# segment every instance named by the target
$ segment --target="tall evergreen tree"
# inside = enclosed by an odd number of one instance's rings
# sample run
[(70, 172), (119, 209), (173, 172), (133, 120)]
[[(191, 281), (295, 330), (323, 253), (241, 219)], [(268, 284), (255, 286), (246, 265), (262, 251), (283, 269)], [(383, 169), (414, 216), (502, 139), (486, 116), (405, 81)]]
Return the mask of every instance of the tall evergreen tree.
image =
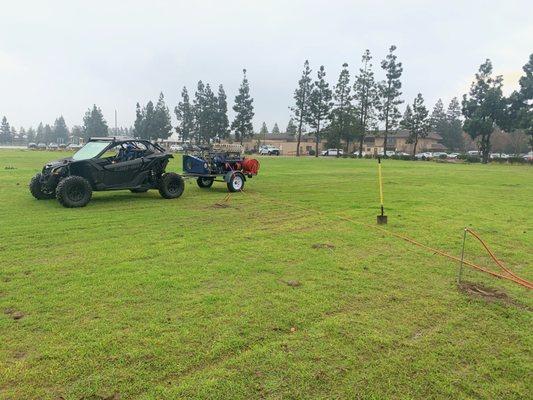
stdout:
[(332, 92), (328, 84), (325, 79), (326, 75), (324, 66), (321, 66), (317, 72), (317, 79), (314, 83), (309, 99), (309, 109), (307, 121), (308, 125), (313, 129), (315, 138), (315, 156), (318, 157), (319, 144), (326, 124), (326, 122), (330, 115), (331, 109), (333, 105), (332, 101)]
[(379, 99), (377, 91), (377, 86), (374, 79), (374, 74), (372, 70), (371, 57), (370, 51), (367, 48), (362, 57), (362, 61), (363, 65), (355, 79), (354, 88), (354, 98), (356, 102), (356, 107), (359, 120), (360, 129), (359, 140), (359, 157), (362, 157), (364, 140), (367, 133), (371, 128), (375, 126), (375, 114)]
[(443, 143), (450, 151), (458, 151), (463, 149), (464, 145), (463, 133), (461, 117), (461, 105), (455, 96), (449, 103), (446, 113), (446, 122), (445, 129), (442, 133), (437, 131), (443, 138)]
[(259, 133), (264, 136), (265, 135), (269, 134), (269, 132), (267, 126), (265, 122), (263, 122)]
[(84, 116), (83, 121), (83, 126), (84, 138), (107, 136), (108, 132), (108, 126), (103, 116), (101, 109), (94, 104), (92, 108), (88, 109)]
[(52, 128), (49, 124), (45, 124), (43, 132), (44, 138), (45, 143), (49, 144), (54, 142), (55, 141), (54, 132)]
[(529, 137), (529, 146), (533, 152), (533, 54), (530, 54), (528, 63), (525, 64), (523, 68), (525, 75), (519, 79), (519, 90), (512, 93), (509, 99), (510, 106), (509, 125), (509, 130), (522, 130)]
[(170, 113), (168, 108), (165, 103), (162, 91), (159, 96), (158, 101), (156, 104), (154, 115), (155, 120), (154, 122), (155, 128), (153, 132), (150, 132), (149, 136), (151, 140), (167, 139), (171, 134), (172, 129)]
[(206, 108), (207, 108), (206, 104), (205, 87), (204, 83), (200, 80), (197, 85), (197, 87), (193, 103), (193, 107), (195, 119), (195, 138), (196, 142), (201, 143), (207, 135)]
[(296, 155), (300, 156), (300, 148), (301, 138), (305, 122), (308, 120), (309, 104), (309, 100), (313, 84), (312, 85), (311, 74), (312, 70), (310, 69), (308, 59), (304, 63), (304, 67), (301, 78), (298, 83), (298, 88), (295, 90), (294, 95), (295, 104), (291, 109), (298, 125), (297, 134), (297, 146)]
[(74, 125), (71, 129), (71, 135), (73, 139), (73, 143), (79, 143), (79, 139), (83, 137), (83, 129), (82, 127), (78, 125)]
[(11, 136), (11, 129), (6, 117), (4, 115), (3, 117), (0, 126), (0, 143), (10, 143), (12, 139)]
[(333, 95), (334, 103), (333, 109), (331, 113), (331, 124), (328, 130), (328, 145), (340, 148), (341, 140), (345, 140), (346, 150), (348, 153), (350, 143), (357, 133), (357, 129), (355, 110), (351, 103), (353, 98), (351, 93), (350, 76), (347, 63), (344, 63), (340, 72), (337, 84), (334, 87), (334, 91)]
[(253, 127), (252, 120), (254, 115), (253, 100), (250, 95), (249, 83), (246, 74), (246, 69), (243, 69), (243, 80), (238, 94), (235, 98), (235, 102), (233, 109), (236, 114), (235, 118), (231, 125), (231, 128), (235, 133), (236, 140), (242, 144), (244, 138), (253, 136)]
[(36, 132), (34, 128), (32, 127), (30, 127), (26, 132), (27, 138), (27, 142), (30, 143), (31, 143), (35, 142), (36, 138)]
[(478, 72), (475, 76), (475, 80), (472, 84), (469, 93), (463, 96), (462, 107), (462, 111), (465, 118), (463, 126), (464, 130), (469, 134), (472, 139), (479, 140), (479, 148), (482, 154), (482, 162), (487, 163), (489, 159), (491, 144), (490, 140), (496, 126), (501, 125), (505, 125), (507, 116), (506, 101), (502, 94), (503, 78), (500, 76), (492, 77), (493, 68), (491, 61), (487, 59), (480, 67)]
[(44, 142), (45, 141), (44, 132), (44, 127), (42, 122), (40, 122), (37, 128), (36, 135), (36, 141), (40, 143)]
[(183, 87), (181, 95), (182, 99), (175, 108), (175, 114), (177, 118), (178, 123), (176, 127), (176, 131), (183, 141), (188, 141), (194, 138), (195, 132), (195, 117), (193, 108), (190, 102), (189, 96), (186, 87)]
[(431, 123), (428, 117), (429, 112), (424, 105), (424, 101), (422, 95), (419, 93), (413, 102), (412, 107), (408, 105), (403, 118), (401, 121), (401, 126), (410, 132), (407, 142), (413, 144), (413, 157), (415, 156), (419, 140), (419, 139), (427, 137), (431, 129)]
[(285, 132), (288, 135), (292, 136), (296, 135), (297, 129), (296, 124), (295, 126), (293, 118), (290, 118), (287, 126)]
[(228, 137), (229, 133), (229, 122), (227, 112), (227, 97), (222, 84), (218, 88), (217, 102), (216, 129), (216, 137), (219, 139), (223, 139)]
[(138, 101), (136, 104), (136, 119), (134, 123), (134, 137), (137, 138), (142, 138), (145, 136), (144, 131), (144, 114)]
[(388, 136), (389, 132), (395, 130), (401, 117), (400, 111), (398, 107), (403, 102), (400, 98), (401, 94), (401, 83), (400, 78), (403, 71), (402, 63), (397, 61), (397, 57), (394, 53), (396, 46), (392, 45), (389, 50), (389, 53), (381, 63), (381, 67), (385, 72), (387, 78), (378, 84), (379, 102), (378, 106), (379, 114), (379, 118), (384, 124), (384, 156), (386, 156)]
[(273, 127), (272, 130), (272, 134), (276, 135), (280, 134), (280, 130), (278, 126), (277, 122), (276, 122)]
[(62, 143), (64, 144), (68, 142), (69, 132), (68, 128), (66, 124), (63, 116), (60, 116), (60, 117), (56, 119), (54, 124), (53, 131), (54, 140), (58, 143)]

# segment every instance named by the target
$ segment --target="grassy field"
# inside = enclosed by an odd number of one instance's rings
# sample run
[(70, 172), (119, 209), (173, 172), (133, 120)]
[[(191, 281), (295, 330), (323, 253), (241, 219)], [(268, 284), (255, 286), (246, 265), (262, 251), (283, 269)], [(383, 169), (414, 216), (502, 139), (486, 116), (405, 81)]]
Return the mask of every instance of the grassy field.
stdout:
[[(46, 161), (60, 157), (57, 153), (0, 150), (0, 399), (174, 399), (181, 398), (246, 399), (256, 398), (281, 399), (523, 399), (532, 395), (533, 299), (527, 289), (468, 270), (464, 279), (508, 294), (502, 300), (477, 296), (458, 289), (456, 282), (457, 264), (375, 230), (339, 219), (338, 215), (374, 225), (377, 209), (376, 162), (371, 160), (295, 158), (262, 158), (260, 175), (247, 183), (246, 192), (233, 195), (226, 208), (215, 205), (227, 195), (225, 185), (219, 183), (209, 190), (200, 189), (190, 180), (183, 196), (176, 200), (162, 200), (156, 191), (143, 194), (124, 192), (96, 193), (86, 209), (65, 209), (55, 201), (36, 201), (28, 192), (27, 183)], [(458, 256), (465, 225), (479, 232), (503, 261), (523, 277), (532, 279), (533, 168), (525, 166), (446, 164), (423, 162), (387, 161), (383, 164), (388, 228)], [(466, 258), (487, 266), (491, 263), (478, 244), (468, 239)], [(176, 158), (169, 169), (181, 172), (180, 160)]]

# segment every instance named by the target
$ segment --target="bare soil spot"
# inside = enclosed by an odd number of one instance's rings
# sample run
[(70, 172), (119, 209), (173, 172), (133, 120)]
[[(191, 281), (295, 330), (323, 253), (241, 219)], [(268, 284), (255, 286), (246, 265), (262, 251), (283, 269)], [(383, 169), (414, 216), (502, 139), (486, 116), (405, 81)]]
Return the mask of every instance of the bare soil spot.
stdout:
[(301, 286), (301, 282), (297, 280), (290, 280), (288, 281), (284, 281), (288, 286), (293, 287), (297, 287)]
[(224, 203), (217, 203), (213, 204), (212, 208), (216, 209), (220, 209), (229, 208), (229, 205)]
[(22, 319), (25, 315), (23, 312), (15, 310), (16, 309), (11, 308), (7, 308), (4, 310), (4, 314), (10, 316), (12, 319), (17, 320)]
[(330, 243), (316, 243), (312, 245), (313, 250), (314, 249), (329, 249), (331, 250), (335, 249), (335, 245), (334, 245)]
[(474, 297), (481, 298), (488, 302), (500, 301), (506, 304), (516, 306), (520, 308), (529, 309), (528, 307), (518, 302), (513, 299), (506, 293), (497, 289), (491, 288), (478, 283), (468, 282), (463, 282), (458, 285), (459, 290), (468, 295)]

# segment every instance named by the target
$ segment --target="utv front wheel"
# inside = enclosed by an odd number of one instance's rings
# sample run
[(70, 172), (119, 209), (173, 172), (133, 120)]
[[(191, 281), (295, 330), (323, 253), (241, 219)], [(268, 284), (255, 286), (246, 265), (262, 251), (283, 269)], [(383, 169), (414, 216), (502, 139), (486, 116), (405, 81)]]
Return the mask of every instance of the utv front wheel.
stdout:
[(179, 175), (175, 173), (165, 173), (161, 178), (159, 184), (159, 192), (162, 197), (166, 199), (170, 199), (177, 198), (181, 196), (184, 190), (184, 183), (183, 178)]
[(200, 188), (209, 188), (213, 185), (214, 179), (212, 178), (204, 177), (200, 177), (198, 178), (197, 179), (197, 183)]
[(56, 197), (60, 204), (68, 208), (83, 207), (87, 205), (92, 196), (92, 189), (88, 181), (84, 178), (80, 176), (69, 176), (60, 181), (56, 189)]
[(47, 191), (42, 187), (41, 180), (41, 173), (37, 173), (31, 180), (29, 185), (29, 189), (34, 198), (38, 199), (39, 200), (51, 199), (55, 197), (55, 193), (52, 191)]

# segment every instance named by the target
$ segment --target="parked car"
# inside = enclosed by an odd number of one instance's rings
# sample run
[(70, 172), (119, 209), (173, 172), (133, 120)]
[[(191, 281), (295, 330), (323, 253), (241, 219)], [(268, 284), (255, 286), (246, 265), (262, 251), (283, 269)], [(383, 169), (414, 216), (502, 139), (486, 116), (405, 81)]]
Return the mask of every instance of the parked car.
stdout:
[[(387, 158), (388, 157), (390, 157), (397, 154), (396, 153), (395, 151), (389, 150), (390, 151), (386, 151)], [(383, 151), (381, 151), (377, 153), (377, 156), (383, 157), (384, 154)]]
[(526, 154), (523, 156), (524, 160), (529, 161), (533, 161), (533, 151), (530, 151), (530, 152)]
[(59, 147), (57, 143), (50, 143), (48, 146), (48, 150), (50, 150), (54, 151), (59, 149)]
[(468, 151), (467, 154), (468, 156), (472, 156), (477, 157), (481, 156), (481, 152), (479, 151), (475, 151), (476, 150), (472, 151)]
[(37, 149), (42, 150), (46, 150), (47, 147), (45, 143), (38, 143), (37, 148)]
[(344, 154), (342, 149), (328, 149), (321, 152), (322, 157), (323, 156), (341, 156)]
[(70, 143), (72, 144), (67, 145), (66, 148), (68, 150), (78, 150), (82, 147), (81, 145)]
[(65, 144), (60, 144), (58, 145), (59, 149), (63, 150), (66, 149), (67, 145)]
[(175, 144), (171, 145), (170, 144), (169, 150), (172, 152), (182, 152), (184, 150), (183, 146)]
[(448, 156), (449, 155), (445, 152), (433, 152), (432, 154), (433, 158), (447, 158)]
[(279, 156), (280, 154), (280, 149), (274, 146), (268, 145), (264, 145), (260, 147), (258, 153), (261, 155), (275, 155)]
[(415, 154), (415, 158), (424, 160), (433, 158), (433, 154), (430, 152), (421, 152), (423, 153), (419, 153)]
[(510, 156), (508, 154), (502, 153), (490, 153), (490, 158), (493, 159), (508, 159)]
[(461, 153), (450, 153), (449, 155), (448, 153), (448, 158), (452, 159), (456, 159), (460, 154)]
[(27, 148), (30, 149), (37, 149), (37, 144), (32, 142), (33, 143), (28, 143)]

